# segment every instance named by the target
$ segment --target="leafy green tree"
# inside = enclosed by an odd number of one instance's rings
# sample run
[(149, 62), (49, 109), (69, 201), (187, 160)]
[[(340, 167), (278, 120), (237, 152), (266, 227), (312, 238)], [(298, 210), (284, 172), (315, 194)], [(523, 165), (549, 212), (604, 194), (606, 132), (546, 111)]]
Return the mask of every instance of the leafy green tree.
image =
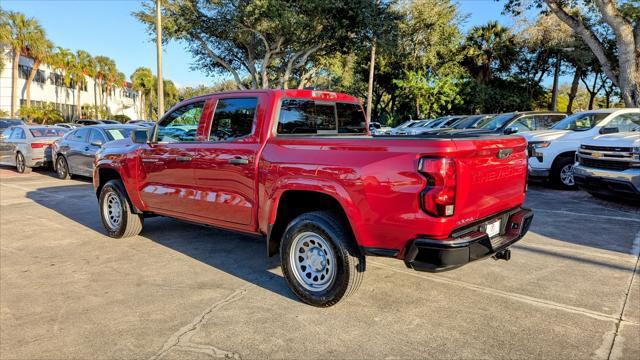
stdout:
[(417, 118), (433, 118), (443, 114), (451, 110), (453, 106), (462, 101), (459, 95), (460, 89), (459, 79), (453, 76), (439, 76), (431, 74), (423, 74), (419, 71), (415, 72), (408, 72), (405, 78), (395, 81), (400, 87), (402, 92), (415, 99), (416, 103)]
[(481, 84), (487, 84), (490, 80), (495, 72), (505, 72), (509, 70), (516, 59), (518, 54), (515, 38), (508, 28), (503, 27), (495, 21), (491, 21), (485, 25), (473, 27), (467, 36), (464, 47), (464, 59), (463, 63), (474, 78)]
[[(163, 39), (179, 39), (187, 43), (198, 67), (209, 74), (231, 74), (238, 88), (271, 88), (274, 83), (283, 88), (289, 87), (293, 78), (298, 81), (314, 57), (337, 52), (346, 52), (362, 44), (362, 40), (370, 30), (370, 25), (375, 19), (376, 9), (382, 6), (377, 0), (340, 0), (329, 2), (322, 0), (294, 1), (280, 0), (221, 0), (213, 2), (206, 0), (164, 0), (163, 5)], [(133, 14), (148, 27), (150, 34), (155, 34), (155, 1), (145, 1), (141, 10)], [(249, 79), (248, 87), (243, 80), (245, 74)]]
[(40, 65), (44, 62), (48, 62), (53, 50), (53, 43), (47, 39), (43, 29), (35, 33), (34, 33), (28, 47), (27, 55), (34, 61), (26, 81), (26, 105), (31, 106), (31, 86), (38, 72)]
[[(584, 42), (598, 61), (603, 72), (612, 83), (620, 88), (621, 96), (627, 107), (640, 107), (640, 40), (640, 10), (636, 0), (530, 0), (506, 0), (505, 10), (517, 14), (533, 7), (544, 8), (552, 13), (559, 19), (571, 28)], [(609, 37), (615, 40), (617, 51), (613, 54), (608, 51), (606, 44)]]

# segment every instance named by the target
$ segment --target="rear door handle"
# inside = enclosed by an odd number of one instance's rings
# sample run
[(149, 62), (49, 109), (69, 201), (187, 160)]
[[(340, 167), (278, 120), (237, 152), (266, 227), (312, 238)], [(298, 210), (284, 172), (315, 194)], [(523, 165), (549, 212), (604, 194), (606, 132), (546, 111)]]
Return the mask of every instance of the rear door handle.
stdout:
[(176, 159), (178, 162), (187, 162), (192, 160), (192, 157), (188, 156), (177, 156)]
[(229, 164), (236, 165), (245, 165), (249, 163), (248, 159), (244, 158), (234, 158), (228, 160)]

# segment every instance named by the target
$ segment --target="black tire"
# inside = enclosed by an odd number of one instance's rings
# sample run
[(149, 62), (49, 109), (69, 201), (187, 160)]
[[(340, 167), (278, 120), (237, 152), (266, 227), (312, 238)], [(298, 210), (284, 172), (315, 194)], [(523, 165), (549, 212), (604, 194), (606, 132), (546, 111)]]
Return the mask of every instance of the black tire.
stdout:
[[(365, 266), (365, 257), (361, 254), (344, 222), (331, 212), (323, 211), (304, 213), (292, 220), (283, 234), (280, 251), (282, 271), (287, 282), (292, 291), (305, 303), (319, 307), (328, 307), (337, 303), (342, 299), (353, 294), (362, 282)], [(324, 262), (313, 261), (322, 268), (313, 274), (324, 275), (325, 265), (329, 268), (331, 264), (329, 260), (333, 259), (334, 264), (331, 273), (327, 269), (327, 274), (331, 274), (332, 280), (325, 284), (326, 288), (318, 289), (309, 289), (309, 284), (305, 285), (297, 276), (302, 277), (301, 271), (294, 262), (303, 257), (290, 257), (293, 250), (297, 255), (304, 254), (293, 249), (301, 240), (301, 236), (307, 236), (311, 234), (330, 248), (325, 250), (321, 243), (316, 243), (320, 247), (307, 248), (309, 256), (314, 252), (324, 257)], [(317, 280), (317, 275), (312, 277)], [(313, 243), (313, 239), (308, 241)], [(311, 281), (311, 277), (307, 278)]]
[(570, 171), (572, 172), (572, 168), (575, 163), (574, 157), (564, 157), (557, 160), (554, 164), (552, 170), (552, 181), (555, 186), (561, 189), (568, 190), (576, 190), (577, 188), (572, 173), (569, 179), (565, 176), (565, 171)]
[[(107, 232), (108, 236), (115, 238), (122, 238), (135, 236), (139, 234), (143, 227), (143, 216), (132, 212), (132, 208), (121, 180), (110, 180), (102, 188), (99, 198), (100, 213), (102, 222)], [(114, 214), (109, 211), (109, 205), (104, 203), (112, 200), (112, 205), (111, 210), (115, 209), (115, 202), (119, 201), (119, 206), (121, 211), (119, 221), (116, 221), (109, 216)]]
[(56, 159), (56, 161), (55, 168), (57, 177), (62, 180), (67, 180), (71, 178), (71, 174), (70, 174), (67, 162), (64, 156), (62, 155), (58, 155)]
[(16, 155), (16, 169), (18, 173), (24, 174), (28, 174), (32, 172), (32, 168), (26, 165), (26, 161), (23, 155), (19, 152)]

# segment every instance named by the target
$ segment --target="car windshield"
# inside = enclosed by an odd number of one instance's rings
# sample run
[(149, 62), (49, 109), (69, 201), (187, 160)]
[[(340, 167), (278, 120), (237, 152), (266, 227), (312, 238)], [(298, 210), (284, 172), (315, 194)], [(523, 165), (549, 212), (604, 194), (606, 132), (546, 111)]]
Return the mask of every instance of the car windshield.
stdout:
[(63, 128), (48, 128), (44, 127), (42, 128), (33, 128), (29, 129), (29, 130), (33, 137), (60, 137), (62, 136), (69, 131), (69, 129)]
[(113, 128), (111, 129), (105, 129), (106, 134), (110, 141), (114, 140), (118, 140), (130, 137), (134, 129), (130, 128)]
[(555, 124), (551, 129), (559, 130), (563, 130), (584, 131), (591, 129), (595, 126), (602, 120), (610, 114), (608, 113), (579, 113), (570, 116)]
[(516, 115), (512, 113), (508, 113), (506, 114), (502, 114), (497, 116), (490, 121), (483, 125), (482, 128), (490, 130), (497, 130), (501, 128), (509, 121), (513, 119)]

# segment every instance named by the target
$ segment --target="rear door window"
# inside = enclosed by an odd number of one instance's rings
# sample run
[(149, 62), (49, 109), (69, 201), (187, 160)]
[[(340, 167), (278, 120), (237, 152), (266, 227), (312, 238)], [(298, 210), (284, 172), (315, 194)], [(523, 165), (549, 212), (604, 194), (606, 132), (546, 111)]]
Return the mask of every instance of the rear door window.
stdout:
[(348, 134), (366, 134), (365, 118), (361, 106), (357, 104), (325, 102), (321, 101), (292, 99), (287, 99), (282, 101), (277, 132), (279, 134), (309, 134), (328, 135), (341, 133)]
[(253, 133), (255, 116), (258, 102), (258, 98), (238, 98), (234, 99), (222, 99), (218, 100), (211, 127), (209, 141), (232, 141), (249, 135)]
[(90, 129), (84, 128), (77, 130), (70, 136), (70, 140), (78, 142), (87, 142), (87, 138), (90, 132)]
[(91, 132), (89, 143), (91, 144), (98, 143), (104, 144), (106, 141), (105, 137), (99, 131), (95, 129), (94, 128)]

